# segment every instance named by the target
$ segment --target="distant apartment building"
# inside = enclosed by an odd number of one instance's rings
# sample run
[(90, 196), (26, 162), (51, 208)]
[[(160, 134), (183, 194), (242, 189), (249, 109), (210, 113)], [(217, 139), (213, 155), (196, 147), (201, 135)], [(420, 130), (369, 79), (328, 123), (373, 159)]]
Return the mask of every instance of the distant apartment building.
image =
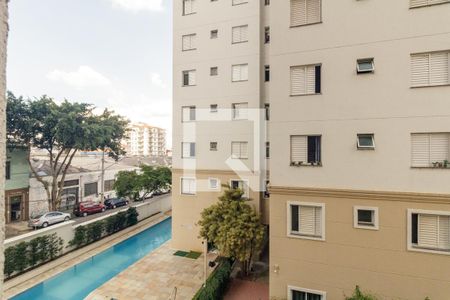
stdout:
[[(210, 1), (180, 0), (174, 2), (173, 207), (173, 248), (200, 249), (197, 222), (202, 209), (212, 204), (221, 190), (220, 182), (244, 188), (258, 211), (270, 219), (270, 297), (277, 299), (335, 300), (351, 294), (356, 285), (384, 299), (449, 299), (450, 283), (450, 0), (346, 1), (304, 0), (242, 0)], [(265, 145), (270, 162), (270, 200), (265, 199), (243, 174), (229, 164), (238, 159), (251, 180), (255, 180), (254, 156)], [(268, 141), (253, 142), (248, 113), (257, 108), (266, 110)], [(230, 121), (223, 121), (223, 109), (231, 110)], [(264, 181), (264, 170), (259, 168), (259, 182)]]
[(128, 137), (125, 141), (125, 148), (128, 156), (165, 156), (166, 152), (166, 130), (161, 128), (156, 127), (143, 123), (137, 123), (131, 125), (129, 129)]
[(6, 223), (11, 223), (11, 222), (28, 220), (29, 204), (29, 177), (30, 171), (28, 161), (28, 150), (24, 148), (11, 148), (7, 147), (5, 167), (5, 219)]

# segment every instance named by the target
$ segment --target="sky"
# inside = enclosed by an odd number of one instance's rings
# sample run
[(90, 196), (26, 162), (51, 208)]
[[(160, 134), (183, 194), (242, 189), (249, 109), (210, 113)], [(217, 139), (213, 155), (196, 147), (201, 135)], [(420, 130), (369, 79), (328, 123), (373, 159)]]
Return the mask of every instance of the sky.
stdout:
[(172, 63), (172, 0), (14, 0), (10, 2), (10, 31), (8, 43), (8, 52), (7, 81), (8, 89), (18, 96), (33, 98), (47, 95), (58, 101), (67, 100), (94, 104), (99, 109), (107, 108), (127, 117), (131, 122), (142, 122), (168, 129), (168, 147), (171, 147)]

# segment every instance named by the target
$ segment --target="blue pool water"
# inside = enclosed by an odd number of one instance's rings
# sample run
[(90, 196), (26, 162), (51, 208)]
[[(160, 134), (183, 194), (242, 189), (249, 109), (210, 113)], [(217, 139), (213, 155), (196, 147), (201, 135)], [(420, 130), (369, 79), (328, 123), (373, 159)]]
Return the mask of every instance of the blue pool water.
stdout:
[(55, 276), (41, 283), (10, 299), (11, 300), (82, 300), (91, 292), (146, 255), (167, 241), (171, 238), (171, 217), (138, 234), (131, 237), (126, 240)]

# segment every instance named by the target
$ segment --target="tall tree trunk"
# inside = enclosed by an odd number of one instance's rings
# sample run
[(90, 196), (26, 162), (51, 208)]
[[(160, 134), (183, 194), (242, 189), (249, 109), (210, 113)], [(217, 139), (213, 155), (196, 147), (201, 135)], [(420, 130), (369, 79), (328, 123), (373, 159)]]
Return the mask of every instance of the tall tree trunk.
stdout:
[[(8, 5), (7, 0), (0, 0), (0, 271), (0, 291), (3, 291), (3, 280), (4, 252), (5, 222), (5, 172), (6, 150), (6, 71), (7, 42), (8, 30)], [(0, 294), (0, 299), (3, 299), (1, 293)]]

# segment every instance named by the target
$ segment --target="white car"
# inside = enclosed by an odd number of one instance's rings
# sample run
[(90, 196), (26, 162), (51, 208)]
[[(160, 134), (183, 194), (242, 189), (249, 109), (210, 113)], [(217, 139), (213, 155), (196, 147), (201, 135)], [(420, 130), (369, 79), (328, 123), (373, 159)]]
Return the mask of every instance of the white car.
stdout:
[(40, 227), (45, 228), (49, 226), (50, 225), (62, 222), (68, 221), (72, 218), (70, 214), (56, 211), (52, 211), (43, 214), (31, 217), (28, 224), (29, 227), (33, 227), (35, 228)]

